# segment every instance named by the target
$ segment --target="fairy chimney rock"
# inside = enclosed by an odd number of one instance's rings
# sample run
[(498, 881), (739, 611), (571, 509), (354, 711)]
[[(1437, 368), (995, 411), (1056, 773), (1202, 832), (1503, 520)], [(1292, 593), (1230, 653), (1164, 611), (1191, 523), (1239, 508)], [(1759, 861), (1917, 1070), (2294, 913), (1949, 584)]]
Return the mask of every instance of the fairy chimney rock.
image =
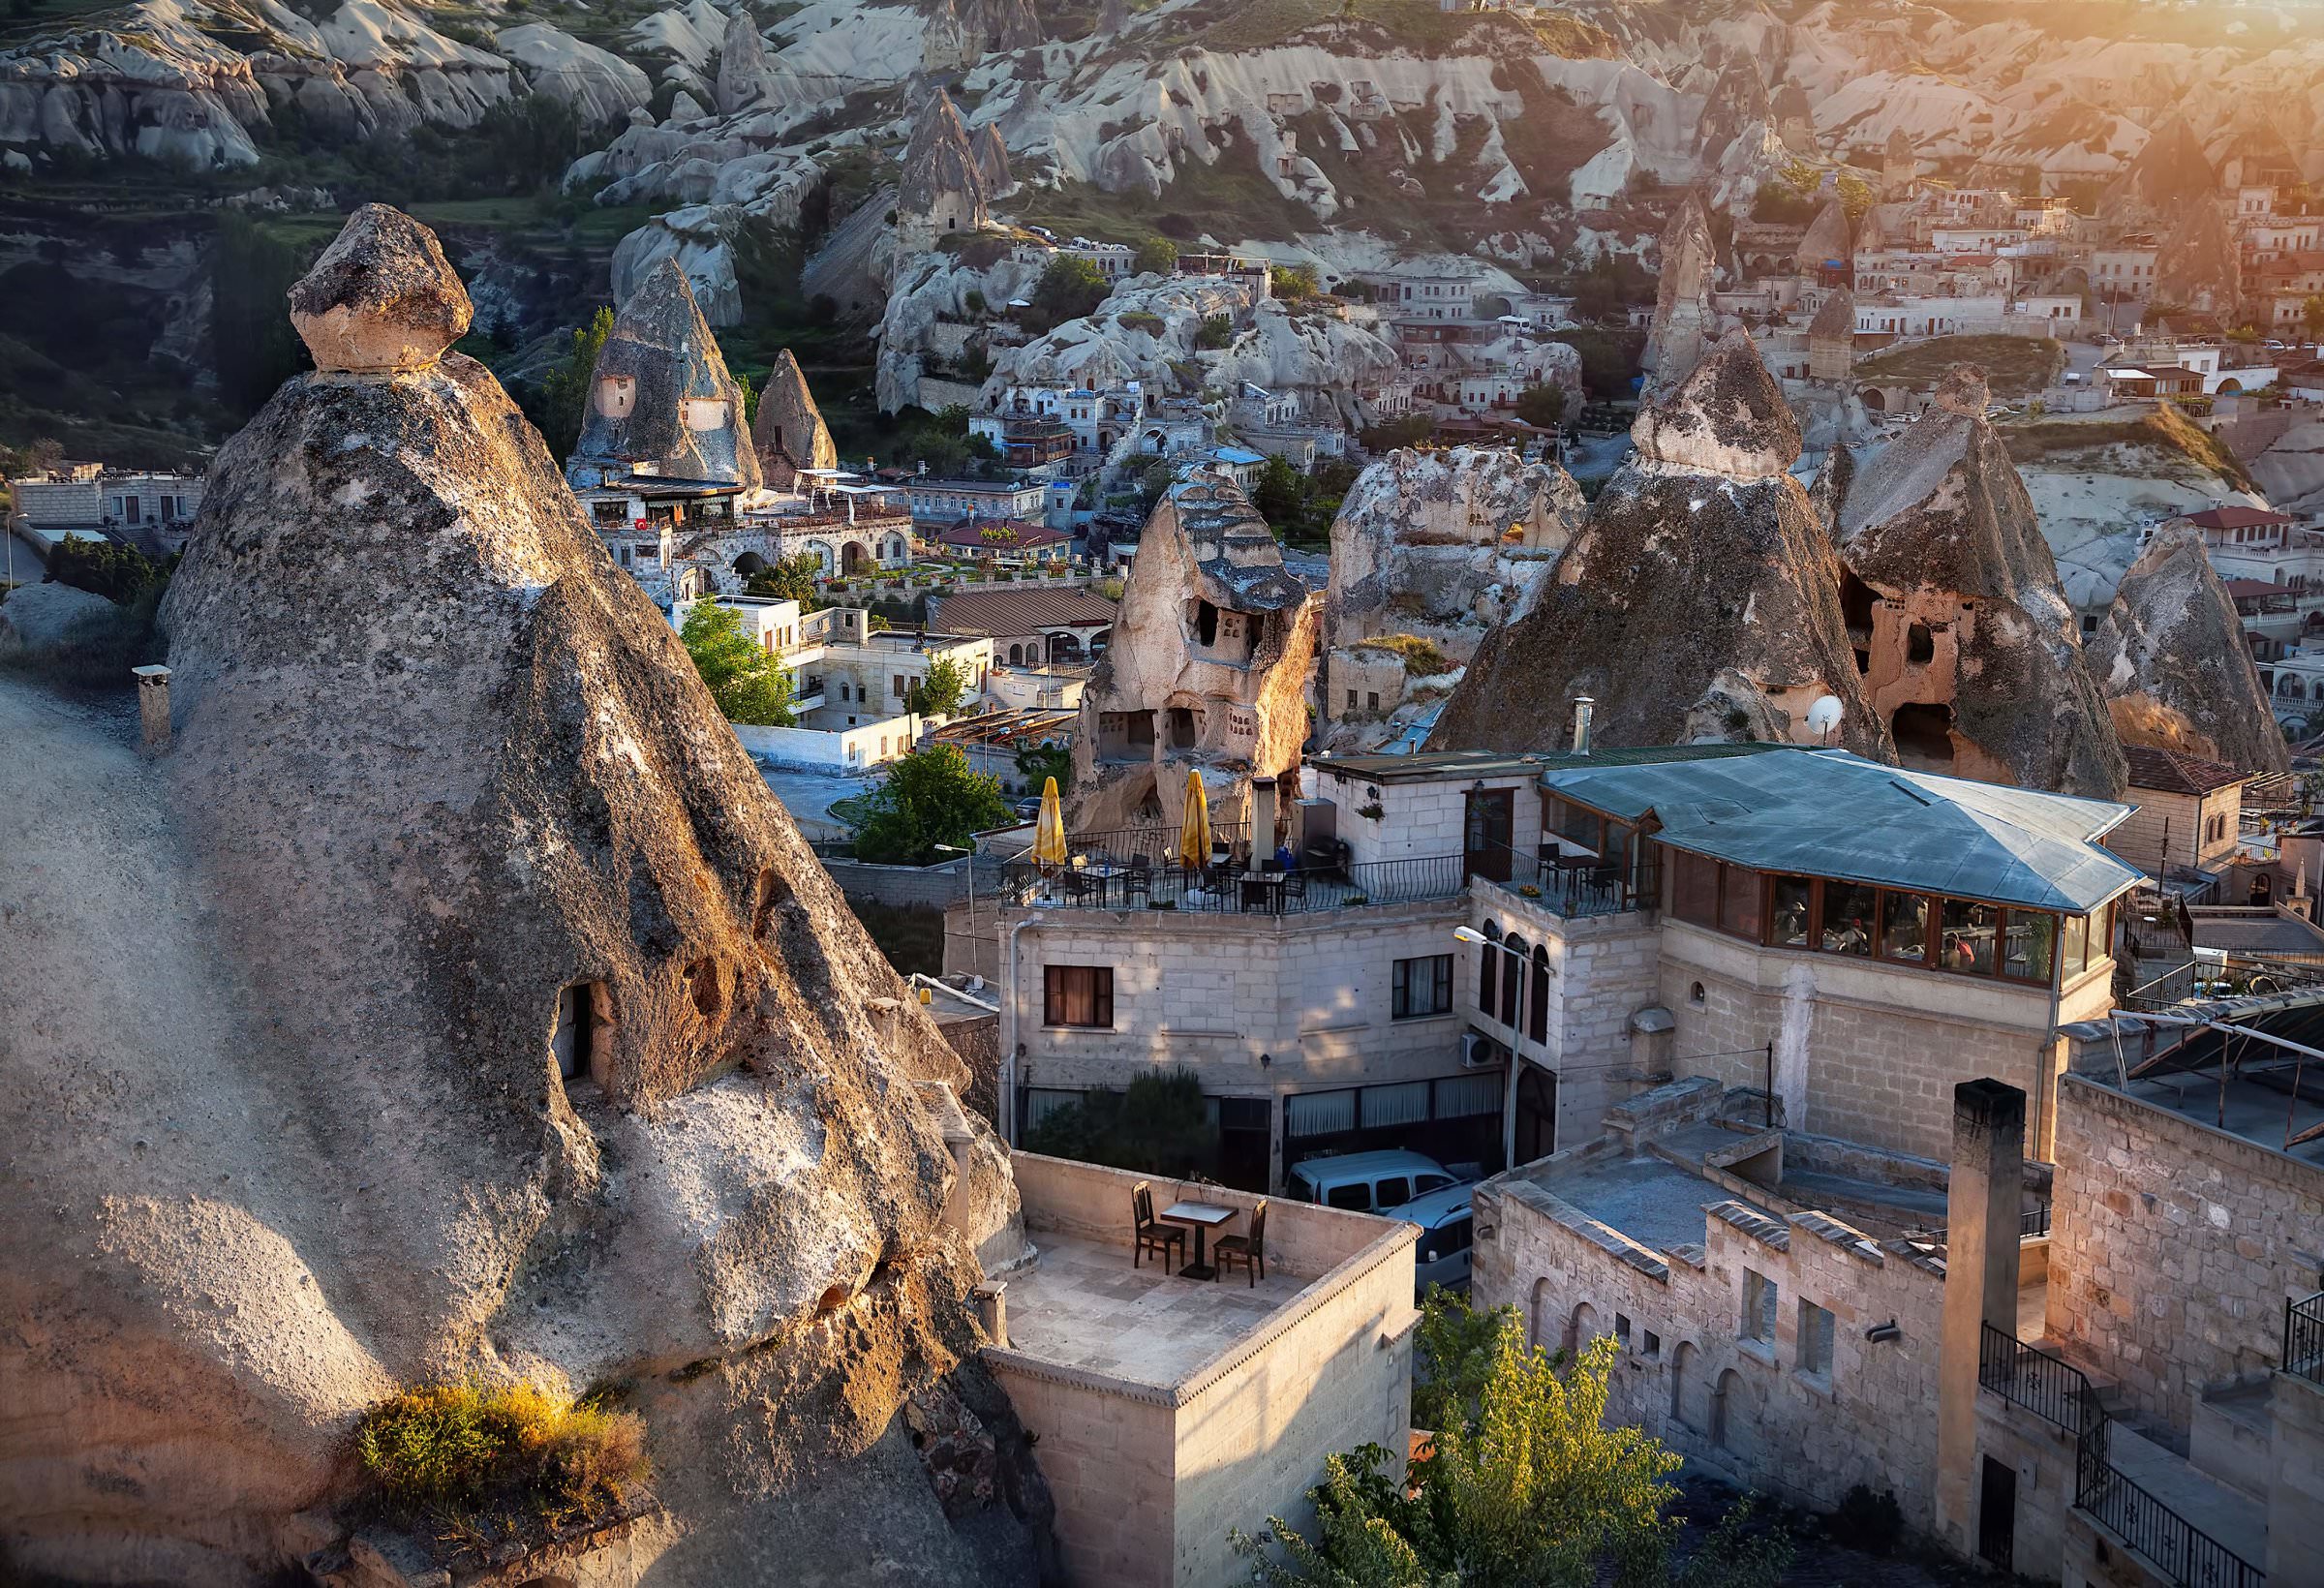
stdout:
[(722, 114), (749, 107), (766, 95), (772, 77), (764, 43), (747, 4), (730, 15), (721, 42), (719, 66), (716, 86), (717, 106)]
[(1644, 388), (1648, 395), (1667, 390), (1684, 381), (1700, 361), (1713, 337), (1717, 319), (1712, 297), (1717, 253), (1700, 198), (1691, 193), (1666, 226), (1660, 239), (1657, 301), (1647, 344), (1640, 360), (1647, 377)]
[(1990, 386), (1983, 370), (1975, 364), (1961, 363), (1951, 367), (1942, 379), (1933, 393), (1932, 406), (1944, 412), (1979, 419), (1986, 417), (1991, 406)]
[(786, 348), (780, 353), (760, 397), (752, 429), (752, 441), (763, 473), (770, 478), (787, 479), (799, 469), (836, 470), (839, 461), (835, 443), (792, 351)]
[(1803, 440), (1795, 417), (1768, 373), (1749, 333), (1737, 328), (1725, 336), (1666, 400), (1643, 408), (1633, 425), (1632, 438), (1642, 459), (1651, 463), (1749, 480), (1785, 474), (1800, 454)]
[(950, 232), (979, 229), (987, 225), (989, 190), (963, 121), (947, 91), (938, 87), (920, 115), (904, 153), (898, 190), (899, 222), (905, 234), (899, 240), (912, 252), (933, 247), (935, 238)]
[(685, 273), (673, 258), (657, 265), (623, 307), (598, 356), (585, 401), (584, 424), (566, 472), (576, 488), (641, 473), (755, 490), (764, 483), (756, 455), (743, 441), (741, 393), (692, 295)]
[(338, 236), (289, 293), (291, 321), (320, 371), (327, 373), (390, 374), (431, 367), (469, 328), (474, 315), (469, 297), (429, 229), (387, 205), (371, 203), (353, 212)]
[(977, 134), (973, 142), (973, 151), (978, 171), (983, 180), (989, 197), (1000, 195), (1014, 186), (1010, 173), (1007, 149), (995, 123), (988, 123)]

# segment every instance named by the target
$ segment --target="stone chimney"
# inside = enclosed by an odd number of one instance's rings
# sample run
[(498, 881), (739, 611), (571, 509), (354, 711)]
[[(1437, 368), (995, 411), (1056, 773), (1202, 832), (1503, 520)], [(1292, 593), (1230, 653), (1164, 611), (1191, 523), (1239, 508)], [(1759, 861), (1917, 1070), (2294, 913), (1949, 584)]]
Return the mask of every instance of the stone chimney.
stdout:
[(1272, 856), (1276, 843), (1277, 801), (1276, 779), (1269, 777), (1252, 779), (1250, 794), (1252, 859), (1254, 866)]
[(1590, 735), (1594, 699), (1585, 695), (1575, 697), (1574, 703), (1573, 737), (1573, 754), (1587, 755), (1591, 752)]
[(1948, 1198), (1944, 1293), (1939, 1367), (1938, 1533), (1965, 1555), (1974, 1554), (1978, 1451), (1976, 1403), (1982, 1330), (1986, 1324), (2015, 1337), (2026, 1101), (2024, 1091), (1988, 1078), (1956, 1085)]
[(977, 1286), (974, 1295), (979, 1324), (991, 1344), (1005, 1349), (1009, 1347), (1005, 1299), (1006, 1282), (987, 1279)]
[(138, 694), (143, 751), (151, 757), (167, 753), (171, 745), (171, 722), (168, 683), (171, 669), (163, 665), (145, 665), (131, 669), (138, 681)]

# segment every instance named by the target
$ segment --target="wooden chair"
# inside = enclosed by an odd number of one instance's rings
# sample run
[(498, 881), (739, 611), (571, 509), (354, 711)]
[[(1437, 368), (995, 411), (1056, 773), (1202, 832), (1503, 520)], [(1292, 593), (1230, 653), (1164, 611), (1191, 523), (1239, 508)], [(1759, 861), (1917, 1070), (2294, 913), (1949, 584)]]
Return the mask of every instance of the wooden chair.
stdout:
[(1265, 1277), (1265, 1231), (1268, 1203), (1262, 1199), (1250, 1213), (1248, 1235), (1220, 1237), (1212, 1243), (1213, 1263), (1223, 1274), (1237, 1260), (1246, 1267), (1247, 1288), (1255, 1288), (1256, 1277)]
[(1140, 1267), (1143, 1255), (1149, 1251), (1155, 1252), (1163, 1260), (1166, 1276), (1170, 1270), (1170, 1253), (1176, 1247), (1182, 1266), (1185, 1259), (1184, 1248), (1188, 1231), (1182, 1226), (1163, 1224), (1156, 1219), (1150, 1185), (1141, 1180), (1132, 1189), (1135, 1242), (1133, 1256), (1133, 1268)]

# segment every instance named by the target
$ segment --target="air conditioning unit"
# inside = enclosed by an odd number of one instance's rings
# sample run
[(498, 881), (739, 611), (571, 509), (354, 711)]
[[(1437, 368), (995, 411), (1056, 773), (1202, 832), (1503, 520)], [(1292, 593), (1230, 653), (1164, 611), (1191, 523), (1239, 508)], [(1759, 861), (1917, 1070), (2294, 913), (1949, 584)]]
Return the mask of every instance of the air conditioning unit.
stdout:
[(1460, 1062), (1464, 1068), (1491, 1067), (1498, 1063), (1496, 1044), (1483, 1034), (1473, 1030), (1462, 1033), (1460, 1048)]

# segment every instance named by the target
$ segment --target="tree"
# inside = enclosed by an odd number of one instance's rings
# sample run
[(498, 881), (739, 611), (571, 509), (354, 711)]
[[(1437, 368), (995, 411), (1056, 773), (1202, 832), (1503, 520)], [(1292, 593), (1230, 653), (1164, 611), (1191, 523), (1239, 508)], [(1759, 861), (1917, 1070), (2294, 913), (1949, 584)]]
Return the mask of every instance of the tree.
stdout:
[(2324, 294), (2311, 294), (2303, 301), (2301, 312), (2304, 330), (2309, 340), (2314, 342), (2324, 338)]
[(1216, 1168), (1217, 1132), (1210, 1122), (1199, 1076), (1182, 1068), (1168, 1074), (1142, 1073), (1123, 1093), (1087, 1092), (1081, 1101), (1053, 1111), (1024, 1134), (1026, 1150), (1182, 1179)]
[(821, 572), (821, 564), (811, 552), (799, 552), (752, 574), (746, 583), (746, 594), (755, 596), (797, 601), (803, 613), (818, 610), (825, 604), (817, 593), (815, 583)]
[(1562, 419), (1566, 404), (1566, 391), (1556, 384), (1538, 384), (1524, 388), (1517, 396), (1514, 407), (1515, 416), (1527, 423), (1543, 429), (1554, 428)]
[(576, 446), (586, 412), (586, 403), (596, 361), (615, 322), (612, 309), (600, 306), (589, 323), (574, 331), (571, 351), (564, 362), (549, 372), (543, 383), (544, 412), (543, 438), (560, 464), (567, 460)]
[(135, 547), (92, 535), (67, 534), (48, 559), (48, 579), (103, 597), (119, 605), (128, 605), (150, 587), (165, 584), (176, 563), (159, 565)]
[(742, 631), (740, 613), (710, 600), (699, 600), (689, 609), (680, 633), (682, 642), (724, 716), (732, 722), (769, 726), (792, 726), (796, 721), (790, 708), (793, 682), (773, 657)]
[(1226, 312), (1204, 317), (1200, 323), (1195, 342), (1196, 349), (1206, 351), (1223, 350), (1231, 345), (1234, 337), (1232, 318)]
[(1025, 786), (1039, 791), (1048, 779), (1055, 779), (1061, 789), (1069, 784), (1071, 773), (1071, 751), (1068, 746), (1043, 744), (1020, 748), (1015, 756), (1017, 770)]
[(1038, 335), (1066, 321), (1086, 317), (1107, 298), (1111, 289), (1105, 276), (1092, 261), (1074, 255), (1058, 254), (1052, 259), (1028, 297), (1029, 307), (1018, 317), (1029, 332)]
[(1176, 244), (1167, 238), (1150, 237), (1140, 245), (1134, 257), (1133, 268), (1141, 273), (1171, 274), (1177, 264), (1179, 254)]
[(1280, 535), (1300, 517), (1304, 495), (1302, 478), (1285, 456), (1277, 454), (1266, 459), (1252, 492), (1252, 504)]
[(950, 657), (940, 657), (932, 663), (925, 677), (910, 686), (906, 700), (907, 710), (912, 714), (928, 717), (955, 715), (966, 692), (968, 681), (964, 670)]
[(1636, 1427), (1605, 1426), (1607, 1381), (1618, 1353), (1612, 1338), (1597, 1338), (1571, 1363), (1523, 1343), (1521, 1324), (1511, 1307), (1476, 1316), (1462, 1298), (1431, 1289), (1422, 1327), (1422, 1362), (1434, 1399), (1415, 1404), (1439, 1420), (1431, 1453), (1405, 1466), (1375, 1445), (1327, 1463), (1327, 1482), (1309, 1493), (1318, 1510), (1318, 1537), (1311, 1541), (1273, 1517), (1265, 1542), (1236, 1530), (1230, 1537), (1262, 1584), (1357, 1584), (1366, 1588), (1584, 1588), (1607, 1573), (1617, 1588), (1773, 1588), (1789, 1565), (1790, 1545), (1781, 1535), (1748, 1536), (1748, 1509), (1731, 1511), (1710, 1545), (1675, 1573), (1667, 1559), (1678, 1523), (1665, 1513), (1678, 1491), (1667, 1481), (1680, 1460)]
[(973, 771), (964, 752), (955, 745), (932, 745), (894, 762), (879, 787), (862, 800), (863, 821), (855, 836), (855, 858), (872, 863), (925, 865), (937, 859), (936, 844), (967, 848), (976, 832), (1005, 824), (1013, 815), (995, 779)]
[(1269, 267), (1270, 290), (1274, 297), (1288, 301), (1297, 301), (1315, 295), (1321, 289), (1316, 269), (1311, 263), (1292, 266), (1274, 265)]
[(238, 414), (251, 414), (306, 363), (304, 352), (285, 311), (285, 296), (306, 269), (307, 254), (247, 217), (233, 212), (221, 212), (211, 255), (211, 353), (222, 398)]

